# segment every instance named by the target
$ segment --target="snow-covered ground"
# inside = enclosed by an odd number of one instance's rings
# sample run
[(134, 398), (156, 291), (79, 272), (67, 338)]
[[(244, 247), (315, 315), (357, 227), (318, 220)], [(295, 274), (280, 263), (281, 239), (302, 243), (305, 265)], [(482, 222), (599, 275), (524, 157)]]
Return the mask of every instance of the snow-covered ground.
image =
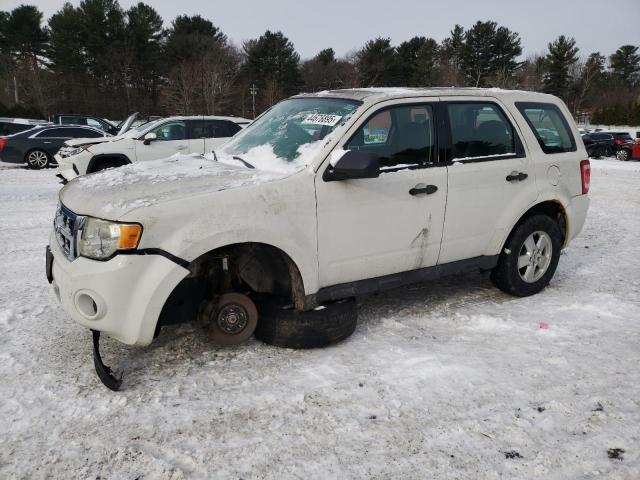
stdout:
[(0, 169), (0, 478), (255, 478), (570, 479), (640, 479), (640, 162), (592, 161), (592, 205), (584, 231), (562, 255), (557, 275), (545, 292), (531, 298), (512, 298), (494, 289), (484, 274), (470, 274), (414, 286), (361, 301), (359, 329), (348, 341), (332, 348), (310, 351), (283, 350), (254, 341), (243, 347), (226, 349), (209, 346), (188, 326), (166, 328), (149, 348), (129, 348), (107, 338), (103, 342), (106, 363), (126, 370), (124, 390), (116, 394), (104, 388), (94, 374), (89, 332), (71, 321), (61, 309), (44, 277), (44, 253), (59, 186), (52, 170)]

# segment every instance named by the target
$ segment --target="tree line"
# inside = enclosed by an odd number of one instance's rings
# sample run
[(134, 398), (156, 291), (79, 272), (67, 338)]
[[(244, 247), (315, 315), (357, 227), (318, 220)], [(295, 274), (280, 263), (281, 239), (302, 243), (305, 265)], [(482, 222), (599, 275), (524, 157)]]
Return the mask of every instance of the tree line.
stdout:
[(67, 2), (46, 21), (37, 6), (22, 5), (10, 11), (0, 11), (0, 115), (46, 117), (57, 112), (93, 114), (109, 118), (123, 118), (133, 110), (148, 115), (185, 114), (207, 114), (253, 116), (254, 101), (256, 113), (295, 93), (337, 88), (389, 86), (462, 86), (514, 88), (547, 92), (562, 97), (575, 116), (591, 114), (593, 123), (640, 124), (640, 57), (637, 46), (624, 45), (607, 57), (600, 52), (581, 55), (574, 39), (562, 35), (550, 42), (546, 53), (522, 59), (522, 42), (519, 34), (492, 21), (479, 21), (467, 29), (457, 24), (441, 43), (427, 36), (417, 36), (394, 46), (389, 38), (375, 38), (343, 57), (337, 57), (332, 48), (321, 49), (313, 58), (302, 60), (291, 41), (281, 32), (268, 31), (237, 46), (211, 20), (198, 16), (177, 16), (166, 29), (163, 20), (153, 7), (141, 2), (125, 10), (114, 0), (83, 0), (77, 8)]

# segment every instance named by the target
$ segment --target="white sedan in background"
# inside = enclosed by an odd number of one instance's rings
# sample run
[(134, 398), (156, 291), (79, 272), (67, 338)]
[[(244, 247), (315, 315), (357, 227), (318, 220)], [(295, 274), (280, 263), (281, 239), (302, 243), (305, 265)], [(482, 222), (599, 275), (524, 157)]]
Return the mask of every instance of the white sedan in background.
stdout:
[(58, 164), (58, 176), (67, 181), (81, 175), (136, 162), (169, 157), (176, 153), (195, 153), (204, 154), (220, 146), (236, 133), (249, 124), (251, 120), (238, 117), (206, 116), (176, 116), (150, 121), (114, 137), (94, 139), (79, 139), (66, 142), (66, 146), (61, 149), (55, 157)]

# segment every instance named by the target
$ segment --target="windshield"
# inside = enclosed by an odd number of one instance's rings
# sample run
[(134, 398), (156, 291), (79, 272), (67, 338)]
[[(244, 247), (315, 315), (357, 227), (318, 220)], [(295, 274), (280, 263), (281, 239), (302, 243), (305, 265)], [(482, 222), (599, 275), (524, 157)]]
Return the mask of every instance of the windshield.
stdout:
[(274, 106), (228, 142), (217, 156), (222, 161), (230, 163), (234, 161), (262, 170), (293, 172), (304, 168), (322, 147), (325, 138), (352, 115), (361, 102), (351, 100), (309, 97), (286, 100)]

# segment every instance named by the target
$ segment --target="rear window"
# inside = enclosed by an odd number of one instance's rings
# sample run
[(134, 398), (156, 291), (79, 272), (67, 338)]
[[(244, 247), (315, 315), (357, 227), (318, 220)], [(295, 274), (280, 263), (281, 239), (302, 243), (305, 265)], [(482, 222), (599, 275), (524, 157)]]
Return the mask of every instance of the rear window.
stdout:
[(577, 150), (576, 143), (569, 126), (564, 116), (558, 107), (554, 104), (521, 102), (516, 102), (516, 106), (523, 116), (532, 130), (538, 141), (542, 150), (548, 154), (570, 152)]

